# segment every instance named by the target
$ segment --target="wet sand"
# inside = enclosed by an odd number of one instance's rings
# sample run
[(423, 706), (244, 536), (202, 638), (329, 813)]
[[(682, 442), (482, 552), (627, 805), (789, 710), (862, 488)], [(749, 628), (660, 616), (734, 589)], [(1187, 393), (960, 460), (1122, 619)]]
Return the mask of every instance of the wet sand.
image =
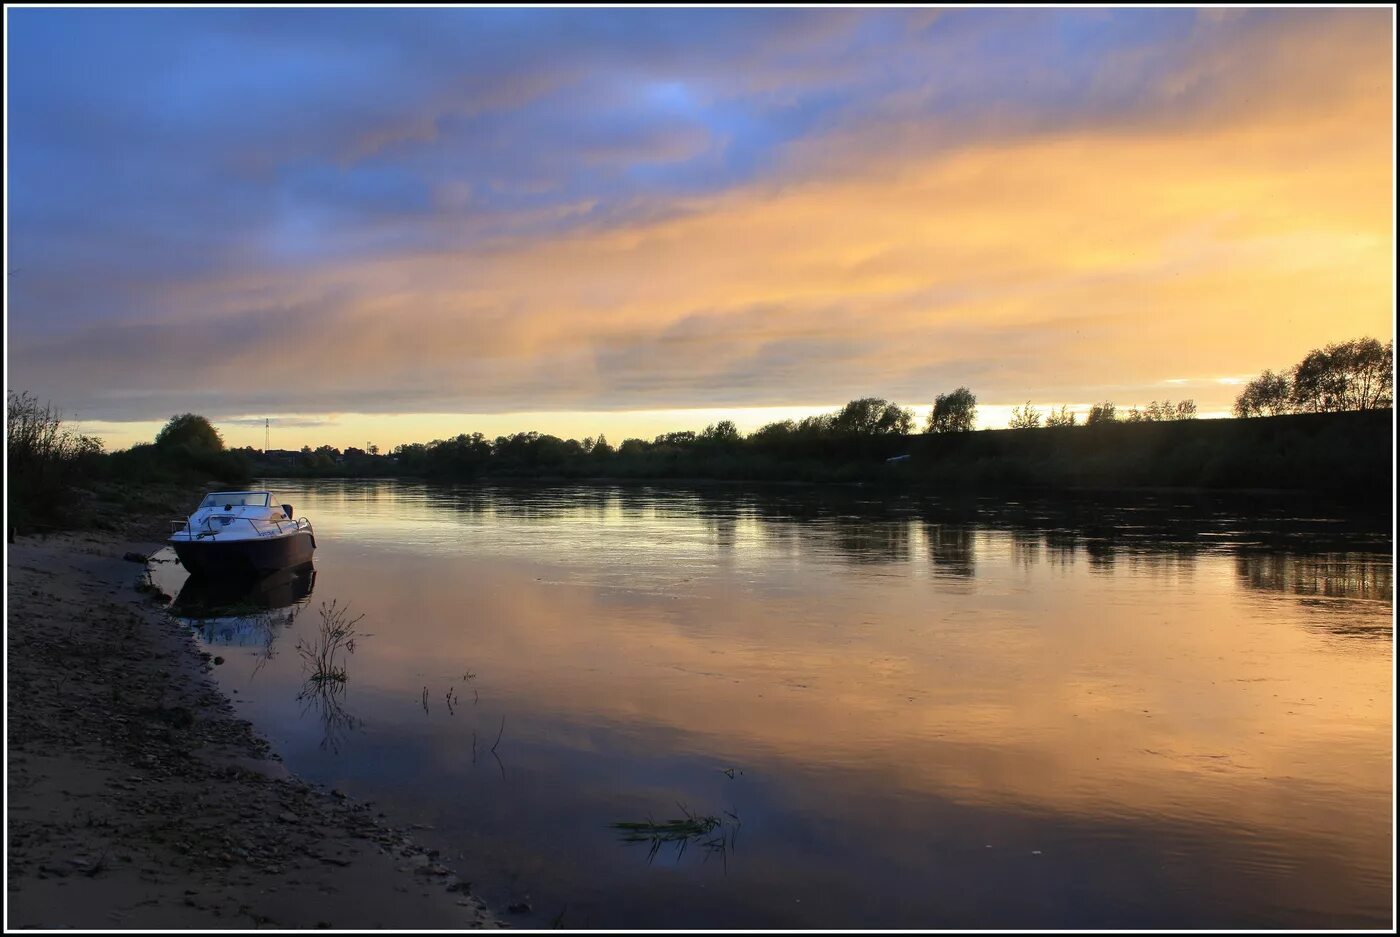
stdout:
[(207, 676), (215, 666), (184, 627), (166, 617), (161, 599), (135, 590), (144, 566), (122, 558), (130, 551), (147, 556), (159, 546), (151, 529), (85, 532), (23, 537), (9, 546), (7, 627), (8, 777), (7, 928), (337, 928), (459, 929), (502, 926), (451, 869), (370, 805), (304, 783), (292, 776)]

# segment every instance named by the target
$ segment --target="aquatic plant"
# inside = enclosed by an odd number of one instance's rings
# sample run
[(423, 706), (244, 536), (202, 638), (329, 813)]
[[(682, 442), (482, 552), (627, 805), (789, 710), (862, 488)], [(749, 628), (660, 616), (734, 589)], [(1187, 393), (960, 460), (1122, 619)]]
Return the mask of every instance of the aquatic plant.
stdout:
[(323, 602), (320, 607), (321, 624), (314, 640), (299, 639), (296, 648), (302, 658), (309, 682), (319, 684), (328, 682), (343, 683), (348, 678), (343, 655), (354, 653), (357, 639), (362, 636), (356, 631), (356, 625), (363, 620), (364, 615), (350, 619), (348, 607), (341, 608), (334, 599), (329, 605)]
[(665, 843), (675, 844), (677, 862), (691, 842), (698, 843), (706, 852), (706, 857), (718, 853), (727, 865), (727, 851), (732, 847), (739, 825), (737, 814), (725, 811), (732, 822), (727, 823), (718, 816), (693, 813), (686, 806), (677, 803), (684, 817), (658, 822), (649, 817), (644, 821), (618, 821), (609, 826), (618, 832), (620, 840), (626, 843), (649, 843), (648, 862), (653, 861)]

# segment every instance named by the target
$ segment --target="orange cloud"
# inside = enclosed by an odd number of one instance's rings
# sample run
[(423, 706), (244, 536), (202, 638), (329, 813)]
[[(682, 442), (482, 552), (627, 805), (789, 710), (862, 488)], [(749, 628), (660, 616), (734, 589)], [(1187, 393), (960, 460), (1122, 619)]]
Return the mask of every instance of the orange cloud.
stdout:
[[(398, 253), (284, 273), (249, 274), (187, 284), (163, 296), (162, 326), (133, 341), (129, 327), (30, 349), (58, 370), (75, 364), (114, 385), (134, 370), (170, 373), (174, 386), (196, 384), (253, 412), (262, 404), (246, 387), (275, 385), (303, 411), (568, 411), (783, 405), (875, 393), (914, 403), (966, 383), (989, 405), (1027, 399), (1147, 401), (1182, 374), (1239, 375), (1290, 363), (1311, 347), (1360, 334), (1391, 335), (1393, 310), (1393, 165), (1389, 43), (1366, 18), (1336, 17), (1258, 31), (1232, 44), (1203, 40), (1198, 54), (1143, 95), (1142, 113), (1079, 119), (1059, 128), (996, 127), (956, 146), (937, 138), (944, 128), (860, 120), (789, 150), (786, 173), (713, 195), (670, 200), (636, 222), (578, 227), (568, 234), (477, 242), (486, 222), (465, 220), (458, 247)], [(1234, 388), (1210, 384), (1191, 388), (1203, 412), (1228, 411)], [(210, 341), (220, 330), (236, 330), (250, 308), (261, 318), (250, 343)], [(1102, 82), (1136, 67), (1127, 55), (1104, 64)], [(298, 367), (308, 352), (325, 366)]]

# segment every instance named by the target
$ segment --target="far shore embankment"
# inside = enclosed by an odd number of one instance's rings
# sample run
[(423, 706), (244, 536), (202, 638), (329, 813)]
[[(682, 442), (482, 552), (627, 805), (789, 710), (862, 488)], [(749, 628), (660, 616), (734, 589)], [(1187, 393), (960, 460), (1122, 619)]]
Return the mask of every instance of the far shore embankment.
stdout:
[(260, 477), (327, 478), (415, 478), (433, 481), (508, 484), (561, 483), (710, 485), (715, 484), (860, 484), (948, 492), (1037, 492), (1305, 494), (1358, 504), (1388, 506), (1391, 500), (1394, 446), (1393, 409), (1232, 419), (1201, 419), (935, 434), (894, 434), (794, 437), (775, 443), (752, 436), (724, 443), (669, 440), (624, 447), (604, 455), (580, 454), (555, 437), (490, 441), (460, 437), (370, 458), (253, 460), (252, 470)]
[(290, 774), (208, 676), (219, 660), (199, 651), (189, 630), (166, 614), (161, 600), (133, 588), (145, 569), (138, 560), (154, 551), (166, 517), (123, 518), (116, 529), (22, 535), (7, 547), (7, 639), (8, 816), (6, 929), (184, 929), (323, 928), (465, 929), (499, 924), (435, 852), (416, 843), (373, 806), (303, 782)]

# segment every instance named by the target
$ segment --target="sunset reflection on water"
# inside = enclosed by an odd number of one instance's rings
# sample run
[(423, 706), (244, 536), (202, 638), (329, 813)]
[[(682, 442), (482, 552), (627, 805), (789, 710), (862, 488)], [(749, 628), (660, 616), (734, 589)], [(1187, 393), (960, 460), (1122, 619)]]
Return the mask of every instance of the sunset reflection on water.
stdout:
[[(318, 525), (317, 573), (307, 609), (334, 598), (366, 615), (344, 703), (357, 726), (329, 748), (297, 706), (298, 656), (231, 653), (219, 677), (297, 773), (383, 804), (393, 818), (433, 826), (424, 835), (500, 906), (528, 892), (544, 926), (567, 904), (566, 926), (1379, 926), (1390, 920), (1392, 570), (1385, 533), (1266, 510), (1247, 515), (1150, 499), (1118, 506), (957, 503), (851, 494), (605, 488), (440, 488), (387, 481), (273, 484)], [(738, 841), (721, 864), (699, 851), (632, 850), (607, 828), (614, 821), (677, 816), (677, 806), (740, 820)], [(286, 650), (317, 617), (303, 608), (280, 641)], [(1325, 549), (1309, 555), (1291, 550), (1301, 537)]]

